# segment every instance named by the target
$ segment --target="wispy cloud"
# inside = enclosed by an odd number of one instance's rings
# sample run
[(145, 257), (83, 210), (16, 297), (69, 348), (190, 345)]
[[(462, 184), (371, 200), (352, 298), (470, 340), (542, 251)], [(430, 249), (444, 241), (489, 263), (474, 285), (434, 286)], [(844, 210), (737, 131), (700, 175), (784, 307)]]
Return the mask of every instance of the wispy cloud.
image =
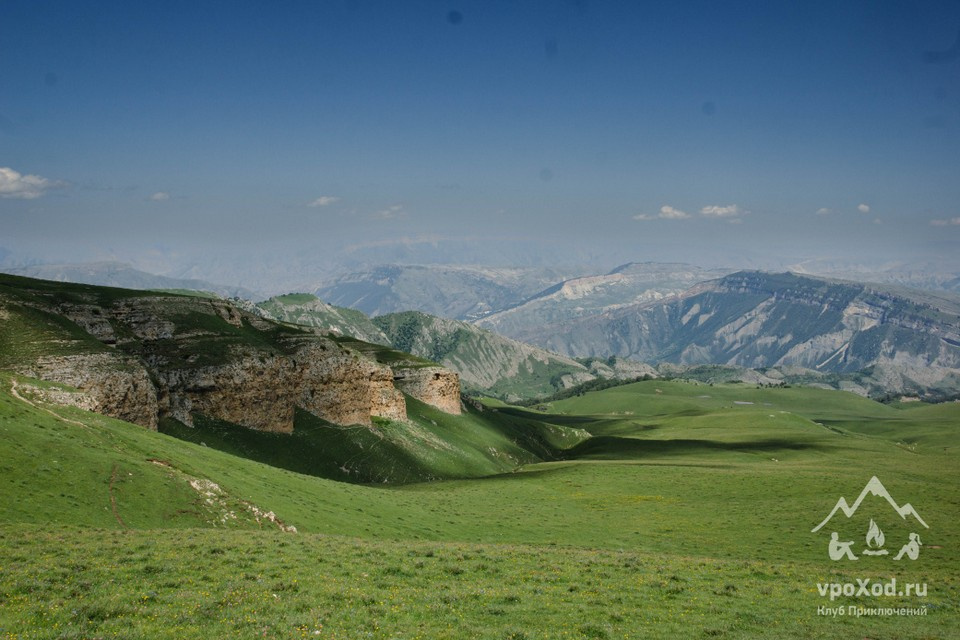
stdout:
[(166, 201), (170, 199), (169, 193), (165, 192), (156, 192), (150, 196), (149, 200), (156, 202), (162, 202)]
[(745, 213), (738, 205), (733, 204), (731, 205), (723, 206), (713, 205), (703, 207), (700, 212), (704, 217), (723, 218), (735, 218), (740, 216)]
[(935, 219), (930, 221), (930, 225), (939, 227), (948, 226), (960, 226), (960, 217), (956, 217), (948, 219)]
[(47, 191), (54, 188), (65, 186), (62, 182), (55, 181), (36, 175), (24, 175), (8, 167), (0, 167), (0, 197), (6, 198), (29, 199), (39, 198)]
[(871, 209), (871, 208), (868, 204), (860, 203), (857, 208), (859, 212), (866, 214), (870, 213)]
[(655, 215), (642, 213), (634, 215), (632, 219), (639, 220), (668, 219), (685, 219), (691, 216), (687, 213), (668, 205), (665, 205), (660, 208), (659, 213)]
[(821, 216), (823, 216), (828, 215), (832, 213), (831, 209), (827, 208), (823, 207), (825, 208), (821, 208), (816, 211), (816, 215)]
[(377, 220), (389, 220), (398, 218), (404, 216), (406, 213), (402, 204), (397, 204), (376, 212), (371, 217)]
[(320, 196), (306, 205), (309, 207), (318, 208), (328, 206), (337, 202), (339, 199), (338, 197), (330, 196)]

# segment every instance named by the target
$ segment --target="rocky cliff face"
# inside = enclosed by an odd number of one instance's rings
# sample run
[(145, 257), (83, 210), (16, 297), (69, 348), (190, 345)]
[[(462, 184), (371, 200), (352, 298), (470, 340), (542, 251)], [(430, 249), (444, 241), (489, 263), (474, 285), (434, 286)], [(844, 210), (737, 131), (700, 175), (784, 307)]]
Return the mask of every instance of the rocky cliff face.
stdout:
[(82, 394), (63, 394), (56, 397), (66, 403), (140, 425), (153, 430), (157, 429), (159, 406), (157, 392), (145, 368), (133, 358), (126, 358), (110, 353), (47, 356), (39, 358), (29, 365), (16, 368), (22, 375), (65, 384), (81, 390)]
[(425, 403), (451, 414), (460, 415), (461, 411), (460, 384), (459, 376), (454, 372), (442, 367), (405, 368), (393, 367), (394, 385), (403, 392)]
[(167, 401), (161, 410), (186, 424), (192, 424), (191, 413), (196, 412), (259, 430), (286, 433), (293, 431), (295, 409), (300, 408), (331, 422), (344, 425), (355, 424), (369, 425), (371, 416), (402, 420), (407, 418), (403, 396), (393, 385), (393, 375), (390, 369), (343, 352), (330, 342), (321, 340), (308, 342), (291, 355), (238, 354), (225, 365), (159, 371), (158, 376)]

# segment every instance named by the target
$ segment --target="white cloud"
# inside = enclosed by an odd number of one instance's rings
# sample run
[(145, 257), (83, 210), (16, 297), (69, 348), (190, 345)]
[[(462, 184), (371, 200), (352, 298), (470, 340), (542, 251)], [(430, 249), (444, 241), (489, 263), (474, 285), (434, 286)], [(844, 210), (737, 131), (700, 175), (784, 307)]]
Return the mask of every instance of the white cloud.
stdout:
[(161, 202), (166, 201), (170, 199), (170, 195), (166, 192), (156, 192), (150, 196), (149, 200), (156, 202)]
[(732, 218), (737, 217), (744, 213), (737, 205), (733, 204), (734, 205), (722, 206), (713, 205), (703, 207), (700, 212), (703, 216), (719, 218)]
[(665, 219), (681, 219), (690, 218), (689, 214), (683, 211), (667, 205), (663, 205), (660, 210), (659, 217)]
[(668, 205), (662, 206), (657, 214), (651, 214), (641, 213), (633, 215), (632, 218), (639, 221), (645, 221), (659, 219), (685, 219), (691, 216), (687, 213)]
[(8, 167), (0, 167), (0, 197), (24, 199), (33, 199), (42, 196), (47, 190), (61, 186), (63, 184), (35, 175), (23, 175)]
[(321, 196), (307, 204), (308, 207), (312, 207), (316, 208), (323, 207), (333, 204), (339, 200), (339, 198), (331, 196)]
[(730, 218), (725, 221), (729, 224), (741, 224), (743, 223), (743, 219), (741, 218)]
[(405, 213), (403, 206), (398, 204), (399, 205), (393, 205), (387, 208), (374, 213), (372, 217), (378, 220), (386, 220), (395, 219), (404, 215)]
[(866, 214), (870, 212), (872, 208), (868, 205), (862, 203), (858, 205), (857, 209), (862, 213)]
[(828, 215), (831, 213), (831, 209), (827, 208), (821, 208), (816, 211), (816, 215), (821, 216)]
[(935, 219), (930, 221), (931, 226), (960, 226), (960, 217), (955, 217), (950, 219)]

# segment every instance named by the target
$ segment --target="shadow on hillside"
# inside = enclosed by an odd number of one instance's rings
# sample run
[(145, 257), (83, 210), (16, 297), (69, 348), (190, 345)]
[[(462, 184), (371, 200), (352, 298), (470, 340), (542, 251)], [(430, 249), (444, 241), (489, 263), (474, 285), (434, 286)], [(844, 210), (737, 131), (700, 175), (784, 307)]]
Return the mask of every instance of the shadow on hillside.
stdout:
[(596, 436), (582, 442), (564, 452), (563, 459), (572, 460), (585, 458), (604, 459), (633, 459), (645, 457), (692, 454), (711, 452), (737, 452), (748, 453), (759, 452), (770, 453), (787, 450), (827, 450), (827, 446), (784, 439), (769, 439), (747, 442), (729, 442), (710, 440), (684, 439), (655, 440), (613, 436)]
[[(586, 425), (596, 424), (599, 416), (580, 416), (533, 412), (524, 409), (511, 407), (501, 407), (494, 410), (499, 414), (527, 420), (531, 420), (569, 427), (578, 427)], [(610, 416), (602, 416), (602, 418), (607, 418)]]

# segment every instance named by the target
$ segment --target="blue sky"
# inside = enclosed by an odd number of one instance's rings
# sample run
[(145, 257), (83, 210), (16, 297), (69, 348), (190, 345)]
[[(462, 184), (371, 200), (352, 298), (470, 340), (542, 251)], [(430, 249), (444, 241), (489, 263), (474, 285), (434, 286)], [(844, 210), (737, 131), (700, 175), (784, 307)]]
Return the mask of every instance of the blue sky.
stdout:
[(83, 260), (113, 257), (167, 269), (245, 254), (342, 254), (345, 247), (382, 246), (428, 238), (437, 246), (490, 248), (491, 261), (510, 261), (508, 246), (526, 254), (543, 251), (543, 259), (669, 259), (763, 267), (809, 258), (953, 259), (960, 245), (960, 8), (957, 2), (433, 2), (8, 2), (0, 26), (0, 245), (18, 259)]

